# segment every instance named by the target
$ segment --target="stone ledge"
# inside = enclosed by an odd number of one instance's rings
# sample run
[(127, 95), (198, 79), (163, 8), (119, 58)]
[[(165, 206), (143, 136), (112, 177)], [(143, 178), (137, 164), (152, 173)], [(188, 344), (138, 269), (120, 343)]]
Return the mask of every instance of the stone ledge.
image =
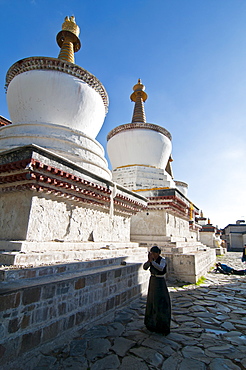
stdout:
[[(91, 260), (87, 261), (66, 263), (54, 265), (54, 264), (45, 266), (25, 268), (13, 268), (13, 265), (9, 268), (2, 268), (0, 271), (0, 281), (9, 282), (13, 282), (18, 280), (27, 279), (30, 281), (30, 279), (43, 278), (50, 276), (60, 276), (58, 277), (64, 276), (69, 273), (72, 274), (83, 273), (81, 272), (96, 270), (102, 268), (121, 266), (122, 263), (127, 263), (124, 261), (128, 258), (123, 256), (119, 257), (97, 260)], [(129, 263), (126, 264), (129, 266)]]
[[(121, 265), (120, 262), (118, 266), (117, 264), (89, 268), (84, 267), (83, 269), (71, 272), (60, 272), (54, 274), (50, 267), (46, 267), (46, 269), (50, 269), (49, 271), (50, 273), (45, 276), (40, 275), (32, 278), (25, 278), (17, 280), (11, 281), (6, 281), (0, 285), (0, 296), (3, 295), (18, 291), (19, 289), (23, 289), (30, 288), (38, 286), (43, 286), (47, 284), (50, 284), (63, 281), (69, 281), (77, 278), (86, 277), (90, 275), (96, 275), (101, 274), (108, 271), (115, 271), (119, 269), (125, 269), (130, 271), (132, 266), (141, 266), (141, 263), (128, 263), (125, 265)], [(41, 268), (41, 272), (44, 271), (44, 268)], [(116, 262), (117, 260), (113, 261)]]

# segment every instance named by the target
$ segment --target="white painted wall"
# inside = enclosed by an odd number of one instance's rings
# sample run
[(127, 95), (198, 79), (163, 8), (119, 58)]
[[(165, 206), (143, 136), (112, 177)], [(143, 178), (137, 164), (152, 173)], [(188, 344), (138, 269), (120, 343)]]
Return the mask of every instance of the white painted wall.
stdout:
[[(20, 240), (46, 242), (57, 240), (73, 242), (87, 242), (92, 232), (95, 242), (130, 242), (130, 217), (125, 217), (117, 215), (110, 217), (108, 211), (101, 210), (92, 206), (72, 204), (71, 202), (58, 198), (52, 195), (44, 195), (36, 196), (30, 191), (5, 193), (0, 199), (0, 214), (4, 215), (4, 219), (0, 217), (0, 240)], [(39, 249), (42, 250), (42, 244)]]
[[(171, 177), (164, 169), (142, 166), (129, 166), (115, 169), (112, 173), (112, 179), (117, 183), (122, 185), (130, 190), (144, 189), (163, 188), (167, 187), (168, 188), (175, 188), (175, 183)], [(150, 196), (150, 194), (146, 191), (141, 193), (141, 195), (146, 196)]]
[(81, 132), (64, 126), (46, 123), (37, 123), (29, 123), (13, 124), (5, 126), (0, 129), (0, 152), (26, 145), (35, 144), (67, 159), (94, 173), (107, 179), (111, 179), (112, 175), (110, 170), (108, 168), (108, 163), (104, 156), (104, 148), (95, 140), (86, 135)]

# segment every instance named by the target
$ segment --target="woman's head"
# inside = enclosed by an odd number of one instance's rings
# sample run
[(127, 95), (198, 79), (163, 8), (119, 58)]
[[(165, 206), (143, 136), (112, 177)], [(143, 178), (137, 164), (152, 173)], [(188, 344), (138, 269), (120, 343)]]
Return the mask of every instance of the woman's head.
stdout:
[(150, 249), (150, 252), (155, 253), (161, 254), (159, 253), (161, 253), (161, 249), (157, 246), (156, 245), (154, 246)]

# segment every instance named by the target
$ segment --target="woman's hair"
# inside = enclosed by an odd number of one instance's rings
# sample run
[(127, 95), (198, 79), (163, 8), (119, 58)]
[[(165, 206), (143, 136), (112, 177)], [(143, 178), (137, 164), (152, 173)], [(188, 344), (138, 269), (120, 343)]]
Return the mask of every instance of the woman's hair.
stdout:
[(161, 253), (161, 249), (157, 246), (156, 245), (154, 246), (149, 250), (152, 252), (161, 254), (159, 253)]

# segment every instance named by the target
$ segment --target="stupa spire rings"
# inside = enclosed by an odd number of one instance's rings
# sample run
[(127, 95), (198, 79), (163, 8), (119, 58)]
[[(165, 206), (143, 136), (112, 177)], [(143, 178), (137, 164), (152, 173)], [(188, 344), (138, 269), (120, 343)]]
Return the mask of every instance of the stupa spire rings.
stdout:
[(133, 92), (130, 97), (131, 101), (137, 102), (136, 101), (138, 97), (141, 97), (144, 102), (147, 100), (148, 96), (145, 92), (145, 87), (142, 83), (140, 77), (137, 84), (133, 86)]
[(132, 123), (137, 122), (147, 123), (146, 122), (146, 118), (143, 103), (147, 100), (148, 96), (144, 90), (145, 90), (145, 86), (142, 84), (141, 79), (138, 79), (138, 83), (137, 84), (133, 86), (133, 92), (130, 96), (131, 101), (135, 102), (134, 110), (132, 119)]
[(58, 44), (61, 49), (58, 58), (69, 62), (74, 63), (74, 53), (81, 49), (81, 43), (79, 37), (80, 30), (78, 26), (75, 21), (75, 17), (73, 16), (69, 17), (67, 16), (64, 21), (62, 25), (62, 29), (57, 35), (56, 39)]

